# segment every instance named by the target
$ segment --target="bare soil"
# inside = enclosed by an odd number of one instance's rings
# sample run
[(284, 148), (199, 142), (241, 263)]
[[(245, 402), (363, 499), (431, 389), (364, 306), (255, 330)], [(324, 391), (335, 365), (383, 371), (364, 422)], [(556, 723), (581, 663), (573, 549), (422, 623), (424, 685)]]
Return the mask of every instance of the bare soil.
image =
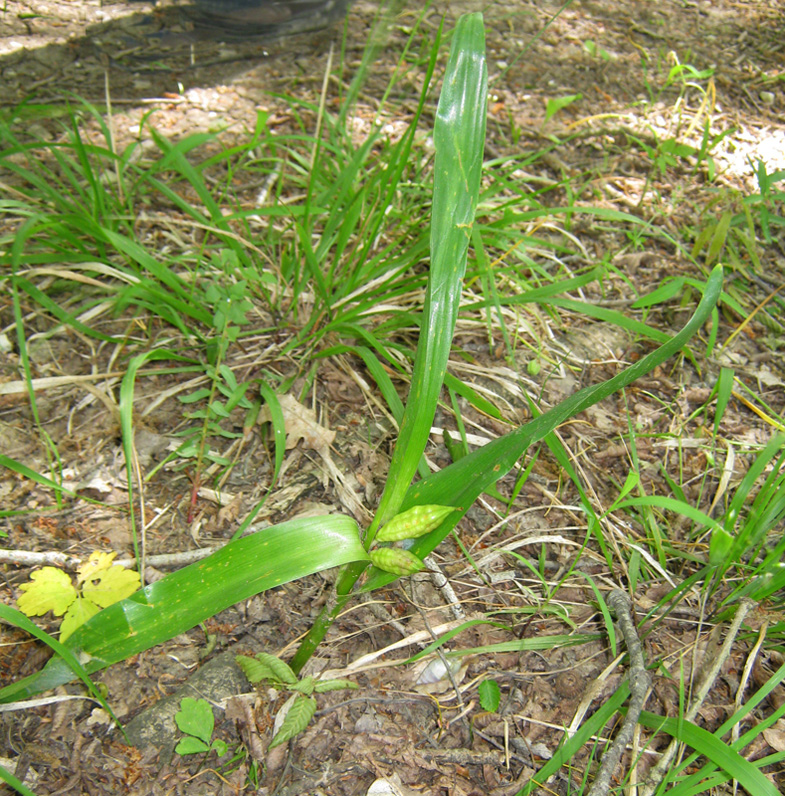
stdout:
[[(39, 794), (321, 794), (359, 796), (378, 778), (397, 775), (406, 794), (515, 794), (553, 752), (587, 692), (612, 659), (606, 640), (553, 650), (470, 656), (456, 678), (465, 689), (459, 698), (448, 680), (430, 694), (412, 667), (363, 668), (351, 665), (410, 634), (456, 620), (426, 575), (373, 596), (376, 604), (357, 603), (332, 629), (311, 670), (354, 671), (360, 690), (323, 695), (311, 727), (286, 750), (265, 753), (281, 698), (266, 691), (216, 710), (216, 735), (239, 752), (234, 765), (217, 771), (216, 757), (180, 758), (163, 739), (146, 748), (129, 747), (104, 714), (88, 701), (72, 700), (1, 714), (0, 755)], [(737, 128), (713, 153), (725, 187), (754, 191), (752, 164), (762, 159), (770, 172), (785, 168), (783, 75), (785, 16), (775, 3), (724, 0), (646, 3), (618, 0), (575, 2), (519, 57), (559, 3), (495, 2), (485, 9), (492, 88), (488, 154), (492, 158), (543, 147), (547, 133), (585, 124), (586, 132), (535, 164), (530, 176), (550, 182), (585, 173), (597, 204), (640, 214), (675, 233), (699, 223), (707, 192), (704, 171), (652, 172), (651, 159), (625, 133), (649, 144), (673, 132), (678, 84), (661, 93), (644, 118), (632, 112), (676, 61), (714, 69), (714, 128)], [(138, 135), (145, 116), (172, 141), (198, 131), (220, 131), (221, 146), (250, 135), (261, 110), (288, 131), (293, 121), (280, 93), (317, 102), (331, 45), (340, 53), (342, 27), (273, 41), (214, 41), (194, 34), (172, 6), (56, 0), (7, 0), (0, 12), (0, 103), (9, 108), (28, 97), (60, 104), (65, 90), (102, 107), (109, 93), (118, 148)], [(75, 501), (58, 510), (47, 490), (5, 471), (0, 476), (4, 509), (41, 509), (3, 522), (8, 550), (65, 552), (85, 559), (96, 548), (132, 554), (117, 416), (73, 377), (110, 371), (109, 352), (72, 337), (54, 336), (30, 344), (36, 374), (71, 379), (38, 394), (38, 409), (72, 482), (103, 505)], [(785, 409), (785, 370), (773, 331), (755, 317), (717, 359), (674, 362), (560, 430), (561, 436), (597, 506), (608, 507), (628, 471), (627, 420), (651, 432), (680, 430), (681, 449), (645, 436), (638, 451), (652, 492), (662, 481), (660, 464), (678, 469), (689, 500), (717, 490), (722, 466), (708, 487), (699, 480), (707, 468), (700, 414), (721, 365), (730, 364), (780, 417)], [(623, 580), (595, 550), (580, 550), (587, 530), (578, 495), (545, 449), (519, 498), (520, 514), (494, 533), (498, 505), (488, 498), (468, 514), (460, 536), (484, 570), (479, 580), (457, 547), (445, 542), (438, 558), (469, 618), (508, 608), (523, 609), (501, 629), (481, 624), (459, 635), (460, 649), (571, 631), (558, 612), (531, 610), (532, 572), (484, 549), (506, 541), (556, 583), (573, 567), (606, 589)], [(329, 595), (331, 573), (281, 587), (228, 610), (196, 629), (99, 674), (116, 715), (125, 724), (168, 697), (221, 692), (233, 680), (232, 655), (260, 651), (289, 655)], [(361, 512), (351, 495), (371, 508), (378, 499), (394, 439), (390, 425), (381, 415), (369, 423), (364, 394), (348, 373), (361, 365), (342, 361), (323, 365), (316, 389), (324, 413), (319, 426), (337, 432), (329, 453), (342, 478), (335, 476), (304, 438), (288, 452), (285, 474), (257, 521), (276, 522), (306, 513)], [(259, 432), (250, 440), (224, 489), (224, 505), (195, 490), (186, 472), (162, 468), (147, 488), (150, 556), (225, 543), (270, 483), (271, 447)], [(520, 382), (549, 406), (588, 383), (607, 378), (648, 348), (610, 326), (563, 314), (552, 344), (586, 366), (581, 381), (568, 371), (526, 376), (529, 354), (521, 355), (517, 373), (489, 355), (483, 333), (460, 338), (476, 360), (455, 364), (461, 375), (506, 396), (510, 423), (527, 418)], [(674, 247), (618, 255), (626, 242), (587, 224), (571, 230), (589, 261), (610, 257), (619, 275), (588, 301), (629, 304), (673, 273), (701, 277)], [(691, 597), (646, 637), (646, 659), (663, 661), (676, 679), (711, 642)], [(164, 375), (139, 381), (140, 450), (145, 468), (159, 462), (183, 420), (178, 402), (155, 400), (178, 379)], [(6, 388), (0, 395), (2, 453), (42, 471), (47, 460), (24, 394)], [(359, 117), (370, 118), (422, 3), (411, 1), (398, 20), (361, 96)], [(605, 632), (588, 579), (573, 573), (555, 598), (580, 633)], [(0, 628), (0, 674), (3, 684), (41, 668), (47, 652), (10, 628)], [(742, 642), (717, 681), (699, 721), (711, 731), (729, 716), (749, 643)], [(724, 417), (722, 435), (751, 445), (769, 440), (774, 428), (739, 400)], [(349, 13), (345, 43), (345, 83), (358, 66), (377, 7), (361, 0)], [(781, 241), (763, 252), (767, 276), (746, 298), (752, 308), (783, 284), (785, 254)], [(248, 375), (273, 365), (285, 374), (293, 366), (275, 359), (269, 335), (244, 347)], [(679, 712), (679, 694), (669, 679), (659, 676), (647, 709), (668, 716)], [(589, 763), (590, 748), (551, 784), (548, 792), (575, 792)], [(504, 699), (497, 715), (478, 707), (477, 685), (486, 676), (499, 681)], [(448, 31), (459, 14), (482, 4), (435, 2), (424, 19), (431, 29), (446, 15)], [(3, 600), (12, 605), (31, 568), (5, 564)], [(670, 587), (651, 580), (636, 598), (641, 617)], [(220, 684), (195, 687), (190, 679), (209, 660), (219, 660)], [(684, 312), (654, 311), (646, 320), (670, 333), (684, 322)], [(546, 100), (579, 93), (583, 95), (546, 125)], [(592, 693), (595, 706), (612, 695), (624, 672), (617, 668)], [(19, 358), (4, 353), (0, 387), (19, 382)], [(474, 434), (495, 435), (504, 429), (465, 409)], [(724, 341), (743, 319), (726, 310), (717, 317)], [(746, 751), (753, 760), (778, 748), (772, 734)], [(437, 435), (427, 455), (439, 466), (450, 460)], [(0, 300), (0, 321), (7, 332), (13, 319), (8, 296)], [(730, 480), (738, 484), (750, 459), (738, 456)], [(44, 118), (35, 131), (55, 138), (62, 132)], [(701, 101), (693, 91), (684, 98), (686, 119)], [(402, 659), (420, 649), (411, 644), (383, 657)], [(397, 98), (403, 110), (418, 99), (414, 73), (411, 97)], [(119, 379), (102, 381), (101, 389), (116, 395)], [(699, 144), (702, 129), (678, 131)], [(451, 418), (439, 415), (434, 425), (455, 428)], [(82, 693), (72, 684), (57, 690), (61, 695)], [(680, 544), (684, 530), (675, 524), (672, 541)], [(785, 789), (783, 772), (770, 774)]]

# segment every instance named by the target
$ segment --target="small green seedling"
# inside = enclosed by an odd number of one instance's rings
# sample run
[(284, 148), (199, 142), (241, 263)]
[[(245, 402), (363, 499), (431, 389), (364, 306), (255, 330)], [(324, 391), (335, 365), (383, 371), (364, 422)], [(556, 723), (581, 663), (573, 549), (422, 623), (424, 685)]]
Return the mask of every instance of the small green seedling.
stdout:
[(497, 711), (500, 705), (501, 693), (498, 683), (492, 679), (485, 679), (480, 684), (478, 690), (479, 697), (482, 708), (489, 713), (493, 713)]
[(560, 111), (571, 104), (582, 99), (582, 94), (575, 94), (561, 97), (547, 99), (544, 123), (546, 123), (555, 115)]
[(177, 754), (186, 755), (215, 751), (218, 757), (224, 756), (229, 749), (225, 741), (219, 739), (211, 740), (214, 727), (214, 717), (211, 705), (204, 699), (195, 699), (187, 696), (180, 703), (180, 710), (175, 716), (175, 720), (179, 729), (184, 733), (185, 737), (180, 740), (175, 750)]
[(116, 553), (105, 553), (98, 551), (92, 553), (89, 559), (77, 569), (76, 587), (67, 573), (55, 567), (48, 566), (32, 572), (30, 581), (20, 586), (22, 593), (17, 602), (20, 611), (30, 617), (43, 615), (51, 610), (55, 616), (64, 616), (61, 628), (60, 642), (64, 641), (79, 627), (104, 608), (128, 597), (140, 588), (140, 578), (137, 572), (112, 563)]
[(294, 672), (286, 663), (275, 656), (265, 653), (259, 653), (254, 658), (238, 654), (235, 660), (251, 683), (255, 684), (266, 681), (274, 687), (295, 692), (281, 709), (282, 720), (276, 722), (277, 730), (269, 746), (272, 749), (296, 736), (307, 727), (316, 710), (316, 700), (311, 695), (335, 690), (356, 689), (358, 684), (348, 680), (338, 679), (320, 681), (309, 675), (298, 680)]

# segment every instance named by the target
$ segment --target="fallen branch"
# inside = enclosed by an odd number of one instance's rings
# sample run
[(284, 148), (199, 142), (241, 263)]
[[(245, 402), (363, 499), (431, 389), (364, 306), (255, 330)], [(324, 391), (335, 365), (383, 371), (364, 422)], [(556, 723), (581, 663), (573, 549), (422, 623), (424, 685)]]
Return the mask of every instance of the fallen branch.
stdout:
[[(748, 612), (757, 605), (753, 600), (742, 598), (722, 648), (706, 670), (705, 674), (698, 688), (695, 698), (684, 716), (684, 721), (689, 722), (693, 721), (706, 698), (723, 666), (730, 656), (733, 644), (743, 621)], [(680, 744), (674, 737), (655, 767), (651, 770), (647, 784), (640, 789), (641, 796), (652, 796), (657, 790), (660, 783), (668, 773), (672, 761)]]
[(602, 796), (609, 791), (611, 778), (616, 769), (627, 746), (631, 742), (635, 728), (646, 701), (651, 683), (645, 664), (642, 647), (631, 613), (632, 607), (631, 601), (624, 591), (617, 589), (611, 592), (607, 601), (609, 606), (615, 614), (629, 653), (630, 663), (628, 678), (631, 696), (629, 706), (621, 728), (608, 751), (603, 757), (601, 765), (588, 796)]

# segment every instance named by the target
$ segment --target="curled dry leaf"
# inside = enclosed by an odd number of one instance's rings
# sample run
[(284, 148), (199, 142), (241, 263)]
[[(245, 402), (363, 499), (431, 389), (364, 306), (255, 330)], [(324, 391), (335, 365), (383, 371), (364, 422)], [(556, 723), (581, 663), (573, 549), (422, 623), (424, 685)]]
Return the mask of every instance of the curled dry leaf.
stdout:
[[(301, 404), (293, 397), (289, 395), (279, 396), (279, 401), (284, 417), (286, 432), (286, 450), (292, 450), (302, 438), (304, 446), (315, 451), (326, 454), (335, 437), (335, 432), (324, 427), (318, 423), (314, 412)], [(271, 422), (272, 418), (269, 407), (265, 406), (259, 411), (258, 423)]]

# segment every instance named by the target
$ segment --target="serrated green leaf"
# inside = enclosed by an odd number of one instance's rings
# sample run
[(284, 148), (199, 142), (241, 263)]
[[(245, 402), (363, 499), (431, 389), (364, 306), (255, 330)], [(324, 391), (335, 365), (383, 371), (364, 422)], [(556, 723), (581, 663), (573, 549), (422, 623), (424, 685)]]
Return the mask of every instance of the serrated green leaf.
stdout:
[(248, 680), (252, 684), (256, 684), (264, 680), (278, 681), (271, 669), (265, 664), (254, 658), (243, 655), (237, 655), (234, 660), (242, 670)]
[(313, 716), (316, 710), (316, 702), (312, 697), (302, 696), (298, 696), (289, 709), (280, 729), (271, 742), (269, 749), (272, 749), (281, 744), (286, 742), (301, 732), (306, 728)]
[(186, 736), (179, 741), (175, 749), (175, 752), (180, 755), (187, 755), (199, 753), (203, 753), (209, 751), (210, 747), (198, 738), (191, 736)]
[(20, 588), (23, 593), (17, 600), (18, 608), (28, 616), (40, 616), (51, 610), (57, 617), (64, 614), (77, 597), (77, 593), (68, 574), (57, 568), (48, 566), (31, 573), (29, 582), (21, 584)]
[(297, 677), (289, 666), (279, 658), (273, 655), (262, 652), (256, 655), (256, 660), (266, 666), (272, 673), (275, 681), (289, 685), (293, 685), (297, 683)]
[(356, 682), (344, 679), (330, 679), (332, 680), (321, 681), (317, 681), (314, 687), (314, 691), (317, 693), (324, 693), (337, 690), (344, 690), (348, 689), (355, 690), (359, 688)]
[(313, 676), (307, 676), (291, 687), (295, 691), (310, 696), (314, 690), (315, 681)]
[(187, 697), (180, 702), (181, 709), (175, 715), (175, 720), (179, 729), (184, 733), (199, 739), (205, 744), (205, 751), (208, 749), (214, 726), (214, 717), (212, 708), (206, 700)]
[(84, 584), (82, 590), (84, 597), (89, 599), (96, 604), (104, 608), (128, 597), (140, 588), (140, 580), (138, 572), (127, 569), (119, 565), (113, 565), (108, 569), (95, 572)]
[(100, 607), (90, 600), (82, 597), (78, 597), (69, 607), (65, 614), (60, 630), (60, 639), (62, 643), (79, 627), (89, 620), (101, 610)]
[(487, 679), (482, 681), (479, 686), (478, 691), (481, 705), (484, 710), (492, 713), (497, 711), (500, 703), (501, 692), (498, 684), (495, 680)]

